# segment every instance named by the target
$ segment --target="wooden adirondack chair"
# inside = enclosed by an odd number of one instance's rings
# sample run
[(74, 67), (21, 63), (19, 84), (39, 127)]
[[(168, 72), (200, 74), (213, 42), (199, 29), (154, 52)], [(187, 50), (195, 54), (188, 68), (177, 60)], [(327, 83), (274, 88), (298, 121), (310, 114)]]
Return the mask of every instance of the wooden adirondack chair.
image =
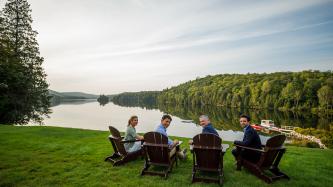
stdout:
[[(239, 155), (237, 159), (237, 170), (241, 170), (241, 166), (243, 166), (250, 170), (254, 175), (268, 183), (270, 183), (276, 180), (281, 178), (285, 178), (289, 180), (288, 176), (280, 171), (278, 167), (280, 161), (282, 157), (286, 150), (286, 149), (283, 145), (284, 142), (287, 136), (283, 135), (278, 135), (268, 139), (266, 145), (261, 147), (263, 149), (256, 149), (239, 145), (235, 145), (237, 149), (242, 149), (255, 151), (260, 153), (260, 159), (256, 162), (250, 161), (242, 157), (242, 154)], [(271, 176), (267, 174), (267, 170), (271, 172)]]
[[(223, 156), (225, 152), (221, 144), (222, 142), (221, 138), (213, 134), (204, 133), (196, 135), (193, 139), (193, 143), (191, 147), (191, 151), (193, 154), (193, 162), (192, 179), (192, 183), (201, 181), (204, 182), (216, 182), (222, 185), (223, 183)], [(198, 177), (196, 176), (198, 171), (202, 171), (215, 172), (218, 174), (218, 178)]]
[(113, 166), (118, 166), (130, 161), (134, 160), (140, 156), (141, 154), (142, 156), (142, 149), (132, 152), (127, 152), (124, 146), (124, 143), (129, 143), (138, 141), (142, 141), (140, 140), (128, 141), (124, 141), (122, 136), (121, 136), (119, 132), (115, 127), (109, 126), (109, 129), (111, 134), (109, 137), (109, 139), (113, 147), (114, 153), (110, 156), (106, 158), (105, 157), (105, 161), (111, 161), (113, 164)]
[[(171, 156), (170, 158), (170, 151), (176, 146), (170, 147), (169, 148), (168, 141), (168, 137), (158, 132), (149, 132), (145, 134), (144, 133), (145, 144), (144, 142), (143, 146), (145, 161), (144, 167), (142, 170), (141, 175), (146, 175), (144, 174), (153, 175), (157, 175), (164, 176), (165, 179), (167, 179), (168, 175), (172, 170), (172, 168), (175, 162), (177, 166), (177, 158), (176, 153)], [(167, 168), (163, 171), (148, 171), (148, 170), (151, 165), (156, 166), (161, 166), (165, 168)]]

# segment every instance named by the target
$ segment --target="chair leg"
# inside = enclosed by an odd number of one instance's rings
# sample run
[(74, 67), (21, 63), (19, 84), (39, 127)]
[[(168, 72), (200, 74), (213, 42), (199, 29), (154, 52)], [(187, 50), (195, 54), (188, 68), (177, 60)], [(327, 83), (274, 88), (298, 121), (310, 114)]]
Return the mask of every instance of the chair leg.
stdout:
[(223, 185), (223, 174), (224, 173), (220, 172), (219, 177), (219, 184), (220, 186)]
[(175, 154), (175, 158), (176, 166), (178, 166), (178, 159), (176, 155)]
[(254, 175), (255, 175), (259, 178), (263, 180), (267, 183), (268, 183), (268, 184), (273, 182), (272, 178), (266, 175), (260, 168), (256, 167), (251, 167), (247, 168), (250, 169)]
[(106, 161), (110, 161), (111, 158), (112, 160), (111, 156), (107, 157), (103, 160)]
[(173, 164), (175, 163), (172, 163), (169, 167), (168, 165), (167, 172), (170, 173), (171, 173), (173, 168)]
[(116, 153), (115, 153), (110, 156), (106, 157), (104, 161), (112, 161), (112, 159), (115, 159), (120, 157), (120, 155)]
[(221, 176), (219, 179), (219, 185), (222, 186), (223, 184), (223, 178)]
[(259, 178), (263, 180), (267, 183), (269, 184), (273, 182), (272, 178), (267, 176), (266, 175), (262, 173), (259, 177), (258, 175)]
[(149, 164), (145, 163), (144, 166), (143, 170), (142, 168), (141, 176), (145, 174), (145, 170), (146, 172), (150, 166)]
[(169, 169), (169, 168), (165, 171), (164, 176), (165, 181), (168, 177)]
[(119, 166), (123, 164), (124, 163), (123, 160), (117, 160), (119, 161), (114, 162), (113, 166)]
[(269, 169), (274, 175), (279, 176), (282, 178), (285, 178), (289, 180), (290, 179), (286, 174), (282, 172), (277, 168), (272, 168), (270, 169)]
[(195, 181), (195, 177), (196, 171), (194, 167), (193, 166), (192, 175), (192, 183), (196, 182)]
[(242, 160), (241, 159), (237, 159), (236, 165), (236, 169), (237, 171), (241, 171), (242, 164)]

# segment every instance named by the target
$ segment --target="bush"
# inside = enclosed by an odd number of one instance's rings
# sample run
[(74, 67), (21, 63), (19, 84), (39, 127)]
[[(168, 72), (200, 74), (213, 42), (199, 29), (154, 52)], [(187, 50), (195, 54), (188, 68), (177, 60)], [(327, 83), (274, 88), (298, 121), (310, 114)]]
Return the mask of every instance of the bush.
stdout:
[(315, 136), (315, 137), (320, 139), (323, 144), (329, 148), (333, 148), (333, 125), (330, 125), (329, 130), (319, 129), (310, 128), (306, 128), (304, 129), (299, 127), (295, 128), (295, 131), (301, 134)]
[(296, 140), (292, 140), (292, 145), (294, 145), (302, 147), (316, 148), (320, 148), (319, 144), (315, 143), (317, 142), (313, 142), (306, 140), (302, 140), (294, 139)]

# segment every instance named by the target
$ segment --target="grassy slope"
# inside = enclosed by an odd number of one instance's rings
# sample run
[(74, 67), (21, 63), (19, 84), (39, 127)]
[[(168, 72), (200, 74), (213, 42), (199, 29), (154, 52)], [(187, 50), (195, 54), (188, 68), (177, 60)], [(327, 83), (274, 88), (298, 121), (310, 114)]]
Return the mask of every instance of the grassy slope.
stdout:
[[(47, 127), (22, 127), (6, 126), (0, 125), (0, 186), (137, 186), (185, 186), (190, 185), (191, 172), (192, 168), (192, 156), (175, 167), (168, 180), (164, 180), (157, 176), (146, 176), (142, 177), (139, 175), (143, 165), (143, 160), (139, 159), (120, 167), (114, 167), (108, 162), (103, 161), (105, 157), (111, 153), (111, 146), (107, 139), (109, 132), (65, 128)], [(328, 186), (333, 183), (333, 150), (325, 150), (295, 147), (289, 146), (285, 155), (280, 164), (281, 169), (291, 177), (291, 181), (283, 180), (277, 181), (271, 185), (267, 185), (263, 182), (252, 175), (247, 170), (235, 171), (234, 162), (229, 149), (224, 158), (225, 186)], [(218, 186), (215, 184), (209, 184), (197, 183), (191, 186)]]

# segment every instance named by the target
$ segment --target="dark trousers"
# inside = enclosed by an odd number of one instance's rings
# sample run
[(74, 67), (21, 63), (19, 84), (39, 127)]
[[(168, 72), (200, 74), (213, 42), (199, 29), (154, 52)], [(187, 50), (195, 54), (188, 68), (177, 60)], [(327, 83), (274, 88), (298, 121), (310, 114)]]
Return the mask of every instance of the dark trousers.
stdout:
[(257, 162), (260, 158), (260, 153), (248, 150), (244, 150), (240, 148), (236, 148), (232, 150), (232, 153), (236, 160), (237, 160), (238, 156), (240, 156), (244, 159), (248, 160), (252, 162)]

